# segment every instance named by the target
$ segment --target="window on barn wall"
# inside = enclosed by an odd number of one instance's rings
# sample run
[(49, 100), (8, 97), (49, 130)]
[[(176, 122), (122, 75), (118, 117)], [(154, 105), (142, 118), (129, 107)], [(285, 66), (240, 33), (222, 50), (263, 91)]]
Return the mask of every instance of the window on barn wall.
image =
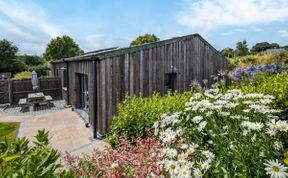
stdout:
[(67, 88), (67, 70), (65, 69), (64, 68), (63, 73), (62, 86), (63, 88)]
[(165, 76), (165, 90), (168, 91), (169, 91), (169, 90), (173, 92), (177, 89), (176, 87), (177, 81), (176, 83), (177, 78), (177, 74), (175, 73), (166, 73)]

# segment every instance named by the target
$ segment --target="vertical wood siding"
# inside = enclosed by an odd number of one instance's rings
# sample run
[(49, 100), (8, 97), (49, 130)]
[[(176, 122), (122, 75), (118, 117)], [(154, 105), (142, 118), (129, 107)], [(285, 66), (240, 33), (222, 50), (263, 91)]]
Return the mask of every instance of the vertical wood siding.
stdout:
[[(76, 108), (78, 104), (77, 99), (80, 84), (77, 78), (77, 74), (84, 74), (88, 75), (89, 105), (89, 123), (93, 124), (97, 121), (97, 131), (101, 134), (106, 134), (109, 130), (113, 115), (117, 115), (117, 105), (125, 99), (125, 92), (131, 96), (140, 94), (144, 97), (150, 96), (155, 92), (159, 92), (162, 96), (167, 92), (165, 88), (165, 74), (170, 73), (177, 73), (176, 89), (181, 92), (190, 89), (190, 85), (193, 80), (201, 82), (206, 78), (210, 85), (212, 82), (210, 76), (221, 69), (228, 69), (228, 61), (224, 58), (202, 39), (197, 37), (195, 38), (184, 38), (160, 45), (148, 48), (125, 52), (102, 58), (96, 61), (96, 72), (97, 80), (94, 79), (93, 70), (93, 60), (66, 61), (69, 62), (69, 102)], [(54, 70), (62, 68), (65, 63), (54, 63)], [(96, 86), (97, 96), (94, 92), (93, 87)], [(96, 97), (96, 103), (92, 102), (94, 97)], [(93, 117), (96, 111), (96, 118)]]
[(192, 81), (197, 79), (200, 83), (203, 79), (207, 79), (211, 85), (211, 80), (210, 76), (220, 69), (227, 69), (228, 65), (227, 61), (199, 38), (193, 38), (178, 41), (173, 43), (129, 53), (114, 56), (97, 61), (97, 71), (98, 81), (97, 86), (98, 96), (97, 100), (98, 114), (98, 127), (97, 129), (99, 133), (104, 134), (109, 130), (113, 115), (117, 115), (117, 104), (124, 100), (126, 91), (130, 96), (135, 95), (140, 95), (140, 93), (145, 97), (153, 94), (154, 91), (158, 92), (163, 95), (167, 92), (164, 87), (165, 83), (165, 73), (177, 73), (177, 90), (181, 92), (189, 89)]

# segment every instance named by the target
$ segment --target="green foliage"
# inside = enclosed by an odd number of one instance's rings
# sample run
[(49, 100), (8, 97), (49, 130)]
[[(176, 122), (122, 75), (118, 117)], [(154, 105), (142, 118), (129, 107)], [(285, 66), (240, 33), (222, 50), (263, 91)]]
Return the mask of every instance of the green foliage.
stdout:
[(2, 40), (0, 40), (0, 72), (10, 72), (14, 73), (23, 71), (27, 68), (24, 67), (26, 67), (23, 61), (19, 60), (16, 59), (16, 54), (18, 51), (18, 50), (17, 46), (13, 45), (13, 43), (4, 39)]
[(4, 60), (0, 62), (3, 62), (5, 59), (8, 60), (15, 58), (15, 56), (18, 51), (18, 50), (17, 46), (13, 45), (13, 43), (5, 39), (4, 39), (0, 41), (0, 60)]
[(224, 49), (220, 52), (222, 56), (224, 56), (230, 58), (234, 56), (234, 50), (231, 48), (226, 48)]
[(113, 118), (111, 128), (111, 132), (107, 138), (110, 143), (114, 144), (118, 137), (125, 135), (129, 138), (136, 136), (137, 134), (144, 138), (147, 134), (147, 131), (151, 131), (152, 125), (153, 127), (153, 122), (159, 120), (162, 114), (167, 113), (171, 113), (183, 108), (185, 107), (185, 102), (189, 99), (192, 94), (191, 92), (186, 92), (181, 94), (176, 92), (173, 94), (169, 93), (165, 96), (161, 96), (156, 93), (151, 96), (147, 98), (139, 97), (135, 96), (131, 97), (126, 96), (125, 101), (118, 106), (118, 116)]
[(0, 141), (4, 141), (6, 138), (8, 143), (9, 142), (10, 142), (14, 140), (15, 139), (16, 139), (20, 123), (16, 122), (12, 122), (10, 123), (0, 123)]
[(248, 82), (242, 82), (239, 87), (245, 92), (260, 92), (266, 94), (272, 95), (276, 97), (275, 104), (279, 107), (285, 110), (288, 106), (288, 74), (287, 72), (283, 72), (280, 74), (278, 74), (270, 76), (264, 74), (260, 75), (258, 75), (255, 79)]
[(14, 75), (13, 79), (17, 80), (21, 80), (30, 79), (32, 78), (32, 73), (28, 71), (23, 71), (25, 72), (21, 72)]
[(52, 39), (47, 46), (45, 53), (43, 54), (46, 60), (49, 61), (58, 60), (62, 58), (72, 57), (75, 56), (83, 54), (83, 50), (80, 49), (78, 45), (78, 44), (75, 43), (73, 39), (68, 36), (64, 35), (65, 36), (54, 38), (56, 39)]
[(159, 41), (159, 39), (156, 35), (152, 34), (144, 34), (146, 35), (141, 35), (131, 42), (130, 46), (134, 46), (143, 44), (148, 43)]
[(251, 49), (251, 53), (255, 53), (262, 52), (268, 49), (278, 49), (280, 47), (279, 44), (275, 43), (271, 43), (271, 44), (267, 42), (263, 42), (259, 43), (256, 43)]
[(248, 47), (247, 42), (245, 39), (243, 42), (239, 42), (236, 44), (236, 48), (235, 52), (237, 56), (245, 56), (249, 54), (249, 50)]
[(16, 177), (41, 177), (45, 178), (58, 177), (75, 177), (73, 173), (64, 171), (60, 168), (64, 167), (60, 164), (58, 162), (60, 155), (56, 150), (49, 147), (48, 144), (48, 133), (44, 130), (39, 131), (36, 137), (36, 141), (32, 142), (35, 144), (30, 144), (28, 140), (25, 137), (11, 143), (4, 142), (0, 142), (0, 177), (5, 177), (9, 178)]
[(239, 57), (230, 58), (229, 61), (230, 62), (229, 69), (231, 71), (235, 69), (236, 68), (242, 68), (246, 67), (250, 65), (260, 65), (274, 63), (280, 63), (285, 62), (283, 63), (288, 63), (288, 53), (283, 53), (281, 54), (262, 54), (250, 55)]
[[(207, 177), (267, 177), (264, 164), (266, 160), (282, 160), (282, 155), (285, 148), (282, 143), (281, 136), (286, 134), (287, 129), (280, 130), (280, 123), (287, 124), (276, 116), (281, 111), (273, 109), (270, 104), (273, 103), (273, 96), (259, 93), (244, 93), (239, 90), (220, 90), (216, 88), (207, 90), (203, 92), (195, 93), (186, 104), (186, 108), (171, 114), (164, 115), (160, 121), (154, 123), (155, 132), (159, 137), (164, 147), (162, 152), (165, 158), (161, 167), (165, 167), (172, 177), (176, 177), (176, 171), (170, 169), (171, 162), (176, 164), (176, 170), (183, 170), (193, 163), (189, 168), (195, 176), (195, 168)], [(276, 134), (267, 132), (267, 129), (274, 130)], [(272, 118), (274, 118), (277, 126), (273, 127), (273, 123)]]
[(45, 64), (41, 64), (36, 66), (28, 66), (28, 71), (36, 71), (38, 77), (41, 77), (46, 76), (46, 71), (49, 70), (50, 70), (50, 68), (48, 64), (49, 63), (43, 63)]
[(26, 65), (31, 66), (36, 66), (42, 64), (44, 64), (46, 62), (42, 57), (35, 55), (19, 55), (21, 56), (17, 56), (17, 59), (24, 62)]

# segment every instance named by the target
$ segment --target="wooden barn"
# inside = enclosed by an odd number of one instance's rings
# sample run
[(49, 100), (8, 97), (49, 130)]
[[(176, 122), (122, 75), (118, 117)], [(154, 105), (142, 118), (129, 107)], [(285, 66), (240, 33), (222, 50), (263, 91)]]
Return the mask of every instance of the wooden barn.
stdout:
[(93, 129), (94, 137), (107, 133), (113, 115), (117, 114), (116, 110), (117, 104), (124, 100), (126, 92), (130, 95), (139, 95), (141, 92), (144, 97), (149, 96), (156, 91), (163, 95), (169, 90), (177, 90), (182, 92), (190, 88), (191, 81), (196, 80), (201, 81), (206, 78), (211, 84), (210, 76), (219, 70), (228, 69), (228, 61), (214, 48), (197, 33), (192, 35), (184, 36), (128, 48), (112, 49), (101, 50), (70, 58), (66, 58), (52, 63), (52, 71), (55, 76), (61, 77), (62, 81), (62, 94), (67, 103), (77, 110), (82, 111), (87, 114), (86, 120)]

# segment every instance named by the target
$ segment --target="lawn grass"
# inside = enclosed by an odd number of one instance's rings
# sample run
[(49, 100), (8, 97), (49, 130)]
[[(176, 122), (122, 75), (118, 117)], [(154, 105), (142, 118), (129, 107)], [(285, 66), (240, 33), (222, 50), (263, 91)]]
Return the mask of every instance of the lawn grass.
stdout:
[(6, 136), (8, 142), (10, 142), (15, 139), (17, 138), (18, 131), (20, 124), (19, 122), (11, 122), (7, 123), (0, 123), (0, 141), (4, 141)]

